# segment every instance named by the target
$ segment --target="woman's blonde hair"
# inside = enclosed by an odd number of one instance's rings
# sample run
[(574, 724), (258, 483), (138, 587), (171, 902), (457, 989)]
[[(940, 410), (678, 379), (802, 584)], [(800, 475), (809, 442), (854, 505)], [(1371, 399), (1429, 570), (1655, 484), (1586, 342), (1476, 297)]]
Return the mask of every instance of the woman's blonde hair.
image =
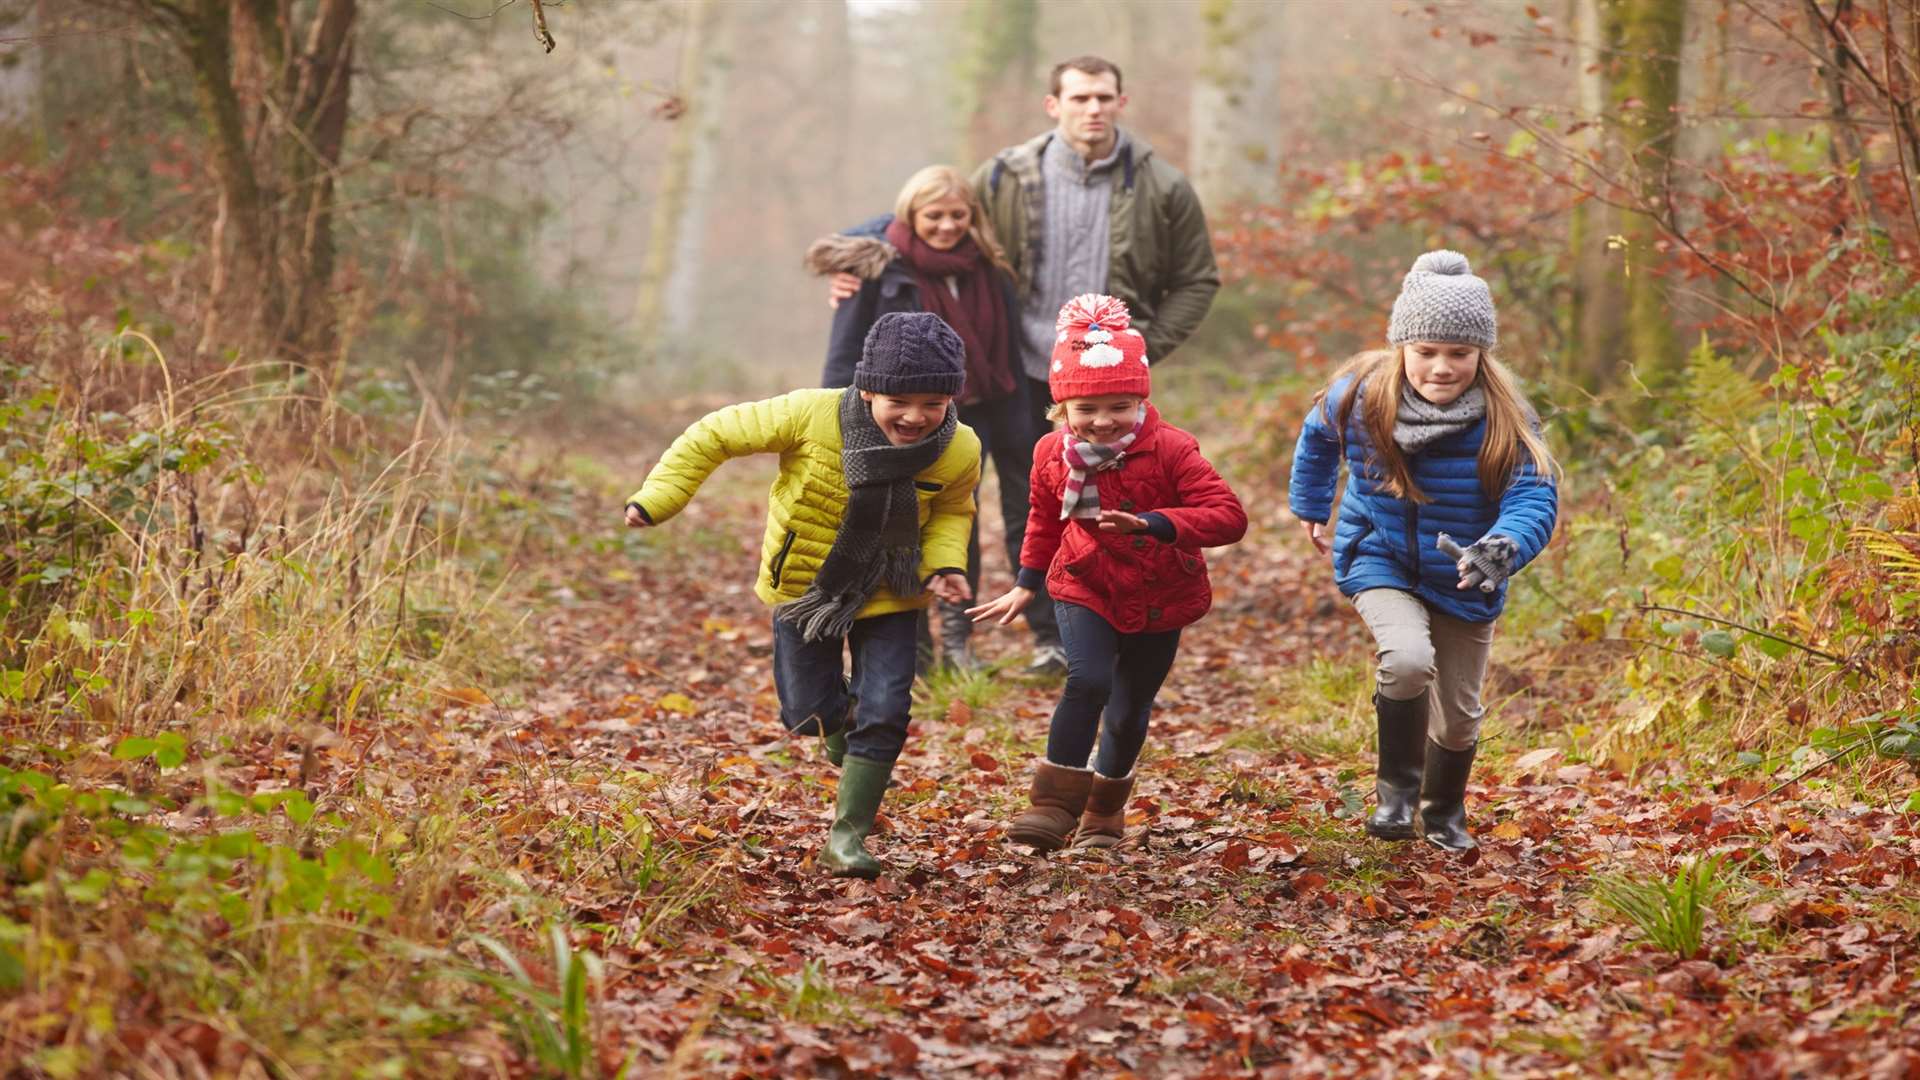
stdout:
[(950, 196), (961, 198), (970, 210), (969, 234), (991, 264), (1011, 277), (1016, 276), (999, 243), (982, 205), (970, 183), (956, 168), (946, 165), (931, 165), (918, 170), (903, 185), (897, 197), (894, 212), (895, 217), (913, 228), (915, 213), (927, 204)]
[[(1393, 434), (1405, 380), (1402, 347), (1361, 353), (1343, 364), (1314, 400), (1313, 408), (1323, 408), (1332, 385), (1345, 377), (1352, 378), (1334, 413), (1334, 426), (1343, 447), (1348, 426), (1357, 405), (1370, 445), (1369, 460), (1385, 493), (1422, 504), (1432, 501), (1414, 482), (1411, 469)], [(1497, 498), (1519, 477), (1523, 453), (1539, 476), (1559, 481), (1562, 472), (1535, 428), (1535, 415), (1518, 390), (1512, 373), (1487, 350), (1482, 349), (1475, 381), (1486, 397), (1486, 432), (1478, 454), (1477, 471), (1482, 490)]]

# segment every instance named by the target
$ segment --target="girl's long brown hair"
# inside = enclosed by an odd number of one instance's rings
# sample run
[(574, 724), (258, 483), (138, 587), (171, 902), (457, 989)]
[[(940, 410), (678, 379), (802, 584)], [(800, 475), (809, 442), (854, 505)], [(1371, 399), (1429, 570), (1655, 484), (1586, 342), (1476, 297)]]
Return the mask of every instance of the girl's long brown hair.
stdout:
[[(1386, 494), (1424, 504), (1432, 501), (1415, 483), (1405, 455), (1394, 440), (1393, 433), (1405, 379), (1401, 348), (1363, 352), (1342, 365), (1314, 400), (1313, 408), (1323, 408), (1332, 385), (1344, 377), (1352, 377), (1335, 411), (1335, 429), (1344, 454), (1345, 434), (1356, 407), (1361, 410), (1361, 422), (1370, 442), (1369, 462)], [(1506, 367), (1486, 350), (1481, 350), (1475, 384), (1480, 386), (1487, 400), (1486, 431), (1477, 459), (1477, 473), (1483, 491), (1498, 499), (1517, 478), (1524, 454), (1540, 477), (1560, 480), (1560, 468), (1534, 428), (1534, 417)]]
[(915, 227), (914, 216), (919, 209), (932, 202), (951, 196), (963, 199), (970, 211), (969, 234), (991, 264), (1012, 278), (1017, 278), (999, 242), (978, 195), (958, 169), (947, 165), (930, 165), (918, 170), (903, 185), (896, 199), (894, 215), (911, 229)]

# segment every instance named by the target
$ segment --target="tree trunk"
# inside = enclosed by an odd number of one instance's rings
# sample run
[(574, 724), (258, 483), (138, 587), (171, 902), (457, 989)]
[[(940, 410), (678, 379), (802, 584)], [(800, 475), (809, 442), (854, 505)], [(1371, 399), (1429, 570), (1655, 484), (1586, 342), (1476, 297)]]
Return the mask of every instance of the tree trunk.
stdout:
[(1192, 177), (1196, 190), (1208, 205), (1272, 200), (1278, 193), (1279, 136), (1282, 124), (1278, 74), (1285, 66), (1284, 7), (1245, 0), (1207, 0), (1199, 7), (1205, 55), (1193, 89), (1190, 120)]
[[(1619, 212), (1604, 202), (1590, 199), (1576, 204), (1571, 215), (1570, 246), (1573, 253), (1571, 308), (1569, 322), (1569, 373), (1585, 386), (1596, 389), (1612, 383), (1627, 363), (1626, 296), (1611, 238), (1620, 232)], [(1619, 163), (1601, 129), (1607, 98), (1607, 67), (1610, 54), (1599, 17), (1600, 0), (1570, 0), (1568, 23), (1573, 29), (1580, 118), (1588, 126), (1572, 138), (1578, 146), (1599, 160), (1595, 163), (1602, 174), (1611, 175)]]
[(695, 0), (689, 7), (679, 63), (685, 110), (677, 119), (660, 172), (634, 311), (635, 329), (666, 350), (674, 350), (684, 343), (671, 339), (670, 328), (684, 325), (691, 312), (669, 312), (669, 296), (678, 297), (688, 279), (683, 262), (695, 237), (688, 220), (697, 158), (703, 157), (703, 143), (709, 141), (720, 103), (714, 98), (719, 85), (712, 57), (723, 12), (723, 0)]
[(317, 360), (334, 346), (335, 312), (329, 292), (336, 260), (333, 227), (336, 177), (345, 137), (348, 116), (356, 0), (323, 0), (310, 28), (301, 64), (287, 70), (286, 101), (294, 137), (286, 139), (283, 148), (288, 202), (285, 232), (292, 242), (287, 275), (290, 295), (279, 338)]
[[(1676, 207), (1671, 224), (1678, 234), (1698, 238), (1704, 219), (1702, 205), (1713, 196), (1710, 172), (1720, 159), (1728, 94), (1729, 0), (1691, 0), (1705, 17), (1691, 20), (1681, 52), (1674, 152), (1677, 163), (1672, 176)], [(1669, 291), (1674, 307), (1674, 321), (1689, 332), (1713, 319), (1728, 304), (1731, 286), (1722, 274), (1671, 286)]]
[[(48, 142), (43, 122), (40, 90), (44, 79), (41, 48), (28, 48), (0, 55), (0, 127), (22, 132), (31, 130), (43, 148)], [(30, 41), (47, 31), (50, 20), (44, 10), (45, 0), (39, 0), (34, 4), (8, 4), (0, 1), (0, 36)]]
[(199, 344), (202, 355), (233, 344), (286, 355), (289, 360), (321, 361), (332, 348), (335, 320), (329, 289), (336, 260), (333, 233), (334, 188), (349, 114), (353, 30), (358, 16), (358, 0), (317, 0), (300, 8), (312, 12), (303, 35), (297, 32), (292, 0), (135, 0), (138, 10), (169, 37), (192, 71), (195, 99), (208, 135), (210, 167), (219, 193), (214, 231), (211, 297)]
[(1032, 103), (1036, 97), (1039, 13), (1037, 0), (976, 0), (965, 9), (964, 35), (957, 73), (962, 141), (956, 157), (967, 167), (990, 156), (1031, 127)]
[(177, 44), (192, 70), (195, 96), (211, 145), (211, 167), (218, 189), (219, 206), (214, 251), (213, 288), (199, 349), (203, 356), (216, 350), (231, 331), (224, 318), (237, 307), (231, 284), (242, 281), (255, 297), (240, 337), (256, 338), (264, 327), (278, 327), (283, 316), (283, 294), (273, 264), (265, 201), (249, 144), (241, 100), (234, 84), (231, 9), (221, 0), (201, 0), (185, 19), (171, 23)]
[(1621, 227), (1625, 243), (1629, 340), (1633, 362), (1642, 371), (1653, 373), (1678, 367), (1680, 358), (1669, 286), (1659, 272), (1661, 231), (1674, 225), (1671, 200), (1680, 63), (1684, 42), (1685, 0), (1606, 0), (1603, 17), (1618, 51), (1617, 75), (1611, 89), (1613, 127), (1629, 163), (1629, 177), (1638, 211), (1626, 215)]

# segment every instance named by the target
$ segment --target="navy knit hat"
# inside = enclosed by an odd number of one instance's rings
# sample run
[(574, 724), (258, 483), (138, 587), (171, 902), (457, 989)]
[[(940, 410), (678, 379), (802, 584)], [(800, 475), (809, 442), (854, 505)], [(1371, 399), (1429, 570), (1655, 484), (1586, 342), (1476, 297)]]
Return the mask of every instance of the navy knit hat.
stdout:
[(853, 382), (856, 388), (886, 395), (928, 394), (959, 395), (965, 382), (965, 347), (959, 335), (939, 316), (926, 312), (894, 312), (880, 315), (864, 341), (863, 356), (855, 368)]

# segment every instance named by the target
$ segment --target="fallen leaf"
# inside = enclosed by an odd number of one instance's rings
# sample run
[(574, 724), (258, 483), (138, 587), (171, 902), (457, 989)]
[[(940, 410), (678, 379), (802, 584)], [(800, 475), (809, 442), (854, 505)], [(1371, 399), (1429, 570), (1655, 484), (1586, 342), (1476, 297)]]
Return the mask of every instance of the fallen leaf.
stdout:
[(1560, 755), (1563, 751), (1558, 747), (1547, 747), (1537, 749), (1526, 754), (1514, 761), (1512, 767), (1515, 772), (1523, 773), (1538, 767)]
[(437, 691), (440, 696), (452, 702), (472, 706), (485, 706), (492, 705), (493, 701), (487, 693), (479, 687), (469, 686), (465, 687), (451, 687), (441, 688)]
[(659, 710), (689, 716), (695, 715), (698, 710), (697, 704), (690, 698), (683, 694), (676, 692), (669, 692), (657, 700), (656, 706)]

